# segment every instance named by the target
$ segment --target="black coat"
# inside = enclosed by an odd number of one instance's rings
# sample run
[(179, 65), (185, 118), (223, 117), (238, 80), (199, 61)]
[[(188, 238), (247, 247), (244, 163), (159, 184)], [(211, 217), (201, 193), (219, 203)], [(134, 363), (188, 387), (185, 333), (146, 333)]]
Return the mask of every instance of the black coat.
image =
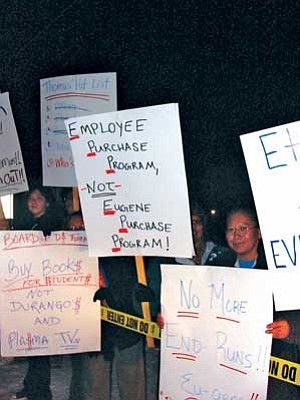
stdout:
[(23, 220), (16, 223), (14, 228), (17, 230), (30, 230), (43, 231), (44, 235), (50, 235), (51, 231), (61, 230), (63, 226), (62, 216), (59, 214), (54, 215), (50, 211), (46, 211), (41, 217), (35, 218), (31, 215), (27, 215)]
[[(280, 358), (297, 363), (300, 363), (300, 354), (299, 350), (300, 340), (300, 310), (284, 311), (277, 312), (274, 308), (274, 320), (287, 320), (291, 328), (289, 337), (285, 340), (273, 339), (272, 346), (271, 355)], [(267, 400), (300, 400), (300, 390), (298, 386), (270, 377), (269, 378), (268, 391)], [(255, 269), (268, 269), (264, 252), (261, 243), (258, 248), (259, 252)]]
[[(134, 257), (106, 257), (104, 258), (99, 258), (99, 264), (106, 277), (108, 289), (108, 295), (106, 299), (109, 307), (128, 314), (138, 316), (134, 304), (134, 290), (137, 284), (137, 277)], [(142, 339), (142, 335), (133, 331), (103, 321), (102, 324), (102, 348), (104, 352), (108, 351), (115, 346), (120, 349), (124, 349), (132, 346)]]

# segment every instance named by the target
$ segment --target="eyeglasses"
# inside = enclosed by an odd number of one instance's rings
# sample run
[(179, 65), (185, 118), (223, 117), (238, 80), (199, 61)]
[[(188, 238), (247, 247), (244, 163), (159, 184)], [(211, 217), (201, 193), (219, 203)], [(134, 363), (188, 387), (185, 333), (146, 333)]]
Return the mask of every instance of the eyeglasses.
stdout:
[(243, 235), (247, 233), (251, 230), (254, 229), (259, 228), (256, 226), (250, 226), (240, 225), (236, 227), (228, 227), (226, 230), (226, 234), (232, 235), (236, 233)]

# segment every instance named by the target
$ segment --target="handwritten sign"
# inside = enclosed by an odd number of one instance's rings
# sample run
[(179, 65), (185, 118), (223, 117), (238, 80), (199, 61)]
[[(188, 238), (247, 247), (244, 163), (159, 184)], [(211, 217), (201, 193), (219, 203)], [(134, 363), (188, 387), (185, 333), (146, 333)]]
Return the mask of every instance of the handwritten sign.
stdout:
[(97, 74), (74, 75), (43, 79), (40, 81), (41, 103), (41, 123), (42, 145), (43, 173), (43, 182), (44, 186), (77, 186), (74, 169), (74, 163), (64, 123), (64, 120), (73, 117), (87, 115), (104, 112), (114, 111), (117, 109), (116, 86), (116, 73), (99, 73)]
[(147, 107), (67, 120), (66, 124), (75, 161), (78, 184), (87, 233), (90, 254), (94, 256), (149, 255), (192, 257), (193, 249), (188, 198), (178, 108), (178, 104), (168, 104), (159, 106)]
[(2, 231), (0, 235), (0, 259), (1, 267), (0, 271), (2, 299), (1, 312), (1, 356), (26, 356), (74, 353), (99, 350), (100, 344), (100, 331), (99, 306), (92, 302), (93, 295), (98, 287), (98, 264), (97, 259), (88, 257), (87, 246), (87, 240), (84, 232), (67, 232), (61, 231), (52, 233), (51, 237), (44, 237), (41, 231)]
[(268, 271), (250, 270), (220, 267), (178, 266), (162, 265), (162, 310), (166, 323), (165, 327), (162, 331), (160, 381), (159, 399), (227, 400), (262, 400), (266, 398), (268, 371), (272, 336), (264, 333), (266, 325), (272, 321), (272, 293), (267, 279)]
[[(300, 262), (300, 194), (297, 182), (300, 178), (300, 121), (240, 136), (252, 188), (261, 230), (269, 269), (278, 273), (278, 281), (282, 283), (275, 292), (275, 304), (277, 309), (283, 309), (283, 303), (290, 308), (300, 309), (300, 297), (298, 287), (292, 291), (292, 282), (299, 282)], [(286, 283), (289, 279), (288, 286), (283, 285), (283, 278)]]
[(9, 93), (0, 94), (0, 194), (4, 195), (12, 193), (20, 193), (28, 190), (27, 180), (22, 156), (19, 142), (15, 124), (9, 99)]

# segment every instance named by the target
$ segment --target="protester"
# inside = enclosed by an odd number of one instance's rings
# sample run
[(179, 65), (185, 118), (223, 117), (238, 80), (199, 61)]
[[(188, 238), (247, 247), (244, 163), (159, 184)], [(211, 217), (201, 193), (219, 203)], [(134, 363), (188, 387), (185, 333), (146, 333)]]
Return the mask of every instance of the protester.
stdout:
[(73, 193), (72, 189), (68, 189), (66, 193), (65, 194), (64, 199), (65, 211), (67, 215), (68, 216), (69, 216), (75, 211), (74, 209), (73, 202), (74, 204), (73, 197)]
[[(20, 230), (39, 230), (43, 232), (45, 236), (50, 235), (51, 231), (62, 229), (62, 220), (59, 213), (53, 208), (52, 199), (50, 193), (47, 189), (40, 186), (35, 186), (29, 193), (27, 199), (27, 210), (24, 216), (24, 219), (15, 225), (15, 229)], [(50, 356), (37, 356), (28, 358), (28, 369), (23, 382), (23, 389), (10, 398), (15, 399), (42, 400), (52, 400), (52, 395), (50, 387)]]
[(216, 245), (213, 241), (208, 240), (208, 236), (207, 217), (205, 212), (203, 209), (194, 206), (192, 209), (192, 220), (193, 238), (195, 251), (195, 255), (191, 259), (183, 258), (176, 258), (176, 263), (180, 264), (189, 265), (208, 265), (231, 266), (235, 258), (235, 254), (229, 249), (225, 247)]
[[(121, 400), (145, 400), (145, 382), (143, 348), (143, 339), (141, 335), (102, 321), (101, 334), (101, 351), (77, 354), (71, 355), (72, 369), (72, 375), (69, 396), (69, 400), (110, 400), (111, 396), (112, 370), (114, 364), (119, 392)], [(98, 300), (115, 309), (131, 314), (136, 315), (136, 308), (134, 304), (134, 293), (137, 286), (137, 280), (135, 270), (134, 257), (118, 257), (112, 258), (99, 259), (99, 290), (95, 293), (94, 301)], [(70, 214), (67, 224), (67, 230), (84, 230), (84, 222), (80, 211)]]
[[(230, 211), (227, 217), (226, 239), (229, 246), (236, 254), (236, 260), (234, 266), (242, 268), (267, 269), (267, 266), (261, 242), (261, 235), (256, 214), (253, 210), (245, 208), (238, 208)], [(298, 363), (300, 362), (299, 350), (298, 346), (300, 343), (300, 310), (291, 311), (274, 312), (275, 321), (266, 326), (266, 334), (273, 334), (272, 350), (271, 355), (277, 357), (290, 361)], [(300, 393), (299, 388), (295, 385), (270, 377), (269, 380), (267, 400), (294, 400), (299, 399)]]
[(62, 192), (62, 199), (64, 207), (65, 221), (65, 225), (68, 223), (69, 217), (71, 214), (77, 211), (81, 211), (81, 209), (79, 197), (77, 198), (77, 202), (75, 196), (79, 196), (74, 193), (73, 189), (71, 188), (64, 188)]
[(63, 216), (62, 212), (55, 204), (50, 189), (37, 185), (35, 185), (29, 192), (27, 196), (27, 208), (24, 213), (23, 218), (15, 224), (14, 229), (19, 230), (42, 230), (45, 236), (50, 235), (51, 231), (61, 230), (63, 225)]
[[(142, 335), (133, 331), (102, 321), (102, 350), (100, 354), (95, 353), (91, 358), (93, 366), (90, 370), (90, 375), (88, 381), (90, 390), (87, 397), (88, 400), (109, 400), (111, 389), (111, 376), (112, 366), (115, 367), (117, 383), (121, 400), (145, 400), (144, 340)], [(106, 287), (100, 289), (95, 293), (94, 300), (105, 301), (109, 307), (131, 315), (141, 316), (141, 314), (137, 315), (136, 308), (134, 304), (134, 296), (137, 286), (137, 279), (135, 261), (134, 257), (109, 257), (99, 259), (100, 274), (102, 274)]]

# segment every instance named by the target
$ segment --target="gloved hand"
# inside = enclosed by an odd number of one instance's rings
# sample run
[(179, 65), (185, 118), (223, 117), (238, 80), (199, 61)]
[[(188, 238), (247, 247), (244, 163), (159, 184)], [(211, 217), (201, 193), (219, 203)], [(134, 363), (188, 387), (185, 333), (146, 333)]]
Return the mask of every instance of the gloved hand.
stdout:
[(101, 303), (102, 300), (106, 300), (109, 304), (110, 293), (110, 290), (107, 288), (99, 288), (94, 294), (93, 298), (93, 302), (96, 302), (98, 299)]
[(134, 293), (134, 298), (139, 302), (148, 302), (153, 301), (155, 297), (154, 293), (150, 287), (145, 285), (141, 283), (137, 283), (134, 288), (133, 295)]
[(236, 254), (231, 250), (225, 247), (219, 246), (215, 246), (210, 253), (206, 262), (205, 265), (220, 266), (234, 266), (236, 259)]

